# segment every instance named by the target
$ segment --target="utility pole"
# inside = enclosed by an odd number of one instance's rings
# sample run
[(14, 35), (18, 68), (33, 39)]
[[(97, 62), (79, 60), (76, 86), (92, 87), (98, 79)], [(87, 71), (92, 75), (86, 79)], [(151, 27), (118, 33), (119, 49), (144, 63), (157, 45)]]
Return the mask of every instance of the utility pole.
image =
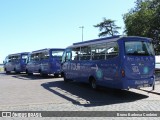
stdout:
[(83, 32), (84, 26), (82, 26), (78, 27), (82, 29), (82, 43), (83, 41)]

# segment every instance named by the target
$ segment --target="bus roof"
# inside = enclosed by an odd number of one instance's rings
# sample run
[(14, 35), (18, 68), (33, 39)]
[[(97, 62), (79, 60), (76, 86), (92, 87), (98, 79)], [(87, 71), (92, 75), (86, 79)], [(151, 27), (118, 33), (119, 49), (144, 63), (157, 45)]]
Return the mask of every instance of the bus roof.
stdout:
[(62, 48), (44, 48), (46, 49), (35, 50), (37, 51), (32, 51), (32, 53), (37, 53), (46, 51), (53, 50), (57, 51), (58, 50), (66, 50)]
[(73, 43), (74, 44), (68, 47), (68, 48), (84, 46), (92, 44), (97, 44), (102, 43), (107, 41), (108, 42), (114, 42), (119, 40), (123, 38), (127, 38), (131, 39), (135, 38), (134, 39), (140, 38), (139, 39), (141, 38), (142, 39), (152, 40), (151, 39), (146, 37), (132, 36), (123, 36), (117, 35), (119, 36), (115, 36), (102, 38), (90, 40), (81, 42)]
[(24, 54), (29, 54), (29, 52), (23, 52), (19, 53), (10, 54), (7, 56), (12, 56)]

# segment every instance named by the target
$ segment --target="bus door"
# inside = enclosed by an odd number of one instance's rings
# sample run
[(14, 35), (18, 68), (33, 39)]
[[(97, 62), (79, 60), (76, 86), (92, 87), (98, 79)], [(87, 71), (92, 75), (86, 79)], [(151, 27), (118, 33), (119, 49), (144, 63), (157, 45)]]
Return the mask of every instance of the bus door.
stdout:
[(151, 84), (154, 80), (153, 74), (154, 72), (155, 64), (154, 51), (151, 43), (147, 41), (144, 41), (141, 40), (137, 41), (126, 41), (124, 42), (125, 54), (126, 56), (124, 60), (124, 67), (125, 75), (126, 79), (132, 81), (132, 80), (136, 80), (134, 84), (137, 85), (146, 85)]
[(63, 67), (62, 69), (65, 69), (63, 68), (68, 69), (64, 72), (68, 74), (69, 79), (78, 80), (82, 77), (81, 74), (82, 73), (80, 69), (81, 68), (81, 64), (82, 62), (80, 60), (81, 55), (80, 52), (80, 47), (75, 48), (67, 49), (69, 50), (64, 53), (65, 55), (63, 56), (66, 56), (66, 62)]
[(39, 72), (40, 70), (41, 61), (40, 57), (40, 53), (36, 53), (35, 57), (34, 66), (34, 72)]
[(21, 55), (20, 64), (21, 65), (20, 68), (21, 66), (21, 71), (25, 71), (26, 67), (27, 60), (28, 56), (28, 54), (23, 54)]
[(34, 71), (34, 66), (35, 68), (34, 64), (35, 64), (34, 54), (30, 54), (28, 57), (27, 62), (26, 69), (29, 73), (33, 73)]
[(13, 68), (15, 72), (17, 72), (21, 71), (21, 55), (17, 56), (15, 56), (15, 58), (13, 62), (14, 65), (13, 66), (15, 67)]
[(52, 71), (54, 71), (56, 73), (60, 73), (61, 69), (61, 65), (62, 55), (63, 51), (53, 50), (51, 54), (52, 58), (51, 59)]
[(41, 55), (40, 62), (42, 62), (38, 64), (40, 64), (40, 69), (42, 72), (43, 73), (49, 73), (50, 71), (50, 56), (48, 52), (49, 51), (44, 51)]
[(72, 77), (71, 73), (72, 75), (71, 70), (71, 53), (70, 49), (65, 49), (67, 50), (63, 53), (62, 62), (62, 69), (65, 74), (64, 76), (68, 79), (71, 79)]
[(15, 71), (16, 69), (16, 64), (17, 66), (20, 61), (20, 57), (18, 56), (12, 56), (10, 64), (10, 71)]

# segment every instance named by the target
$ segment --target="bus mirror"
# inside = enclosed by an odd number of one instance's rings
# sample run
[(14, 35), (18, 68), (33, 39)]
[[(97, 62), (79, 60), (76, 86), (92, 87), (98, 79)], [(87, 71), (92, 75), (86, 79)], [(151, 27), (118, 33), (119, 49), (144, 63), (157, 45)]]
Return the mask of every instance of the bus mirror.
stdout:
[(64, 62), (68, 61), (67, 56), (65, 56), (65, 61)]
[(29, 60), (26, 60), (26, 63), (29, 63)]

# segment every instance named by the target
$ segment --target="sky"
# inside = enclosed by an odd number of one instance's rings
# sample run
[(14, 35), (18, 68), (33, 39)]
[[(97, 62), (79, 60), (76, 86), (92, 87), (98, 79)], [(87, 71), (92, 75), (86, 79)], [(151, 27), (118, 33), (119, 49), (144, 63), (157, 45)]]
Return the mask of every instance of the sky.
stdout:
[(99, 29), (92, 26), (102, 22), (103, 18), (115, 20), (115, 24), (121, 27), (120, 34), (123, 34), (124, 26), (123, 18), (123, 14), (127, 13), (132, 8), (135, 6), (135, 0), (0, 0), (0, 63), (2, 63), (6, 56), (9, 54), (24, 52), (30, 52), (36, 50), (47, 48), (65, 48), (73, 44), (73, 43), (82, 41), (82, 31), (81, 26), (84, 26), (83, 33), (83, 39), (84, 41), (98, 38)]

